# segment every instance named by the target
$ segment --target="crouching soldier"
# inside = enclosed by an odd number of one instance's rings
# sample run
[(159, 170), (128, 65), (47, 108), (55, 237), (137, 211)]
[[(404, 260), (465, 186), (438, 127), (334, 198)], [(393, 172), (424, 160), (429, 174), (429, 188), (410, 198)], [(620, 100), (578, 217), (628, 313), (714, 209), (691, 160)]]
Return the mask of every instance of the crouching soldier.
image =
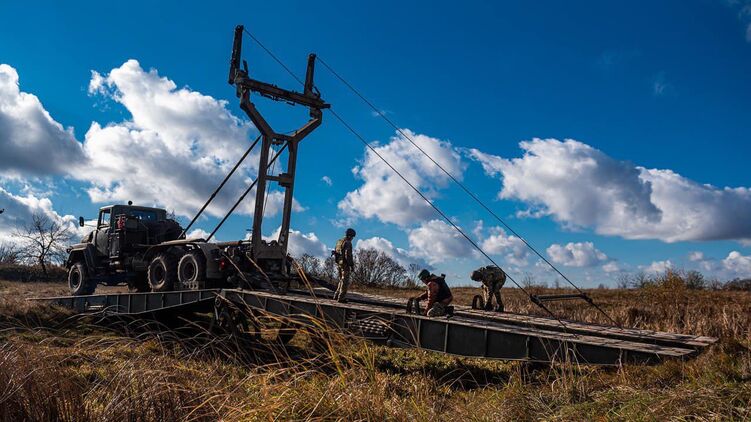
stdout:
[(332, 251), (338, 270), (339, 283), (333, 299), (339, 302), (347, 302), (346, 296), (350, 280), (350, 275), (354, 268), (354, 260), (352, 248), (352, 241), (356, 235), (355, 229), (349, 228), (345, 231), (345, 236), (337, 241), (334, 252)]
[(501, 289), (506, 281), (506, 275), (504, 271), (498, 267), (490, 265), (490, 266), (482, 267), (472, 272), (470, 277), (472, 280), (482, 282), (483, 299), (484, 303), (484, 309), (489, 311), (493, 309), (492, 303), (494, 296), (497, 303), (495, 309), (498, 312), (503, 312), (504, 308), (501, 296)]
[(426, 284), (427, 288), (426, 292), (419, 296), (414, 298), (416, 300), (422, 300), (427, 299), (426, 316), (431, 317), (436, 317), (446, 315), (449, 305), (453, 299), (451, 291), (443, 277), (437, 276), (424, 269), (417, 275), (421, 281)]

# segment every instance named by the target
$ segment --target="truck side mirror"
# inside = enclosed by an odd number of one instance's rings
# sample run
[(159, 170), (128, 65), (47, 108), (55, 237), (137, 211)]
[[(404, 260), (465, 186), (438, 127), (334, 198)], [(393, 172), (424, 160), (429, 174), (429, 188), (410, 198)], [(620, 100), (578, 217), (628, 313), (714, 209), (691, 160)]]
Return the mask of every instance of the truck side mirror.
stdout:
[(79, 218), (79, 225), (80, 227), (84, 227), (85, 223), (84, 219), (81, 215)]

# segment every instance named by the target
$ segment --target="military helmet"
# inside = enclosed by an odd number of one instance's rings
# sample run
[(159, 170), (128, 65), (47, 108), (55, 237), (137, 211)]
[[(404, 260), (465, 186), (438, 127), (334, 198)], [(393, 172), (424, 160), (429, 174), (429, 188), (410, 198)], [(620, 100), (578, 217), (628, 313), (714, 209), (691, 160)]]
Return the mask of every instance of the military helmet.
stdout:
[(474, 281), (481, 281), (482, 277), (482, 275), (480, 271), (476, 270), (471, 273), (470, 278)]
[(421, 280), (428, 278), (430, 276), (430, 272), (426, 269), (423, 269), (419, 272), (418, 277)]
[(356, 236), (356, 232), (354, 229), (350, 228), (348, 228), (345, 233), (346, 236), (349, 237), (354, 237)]

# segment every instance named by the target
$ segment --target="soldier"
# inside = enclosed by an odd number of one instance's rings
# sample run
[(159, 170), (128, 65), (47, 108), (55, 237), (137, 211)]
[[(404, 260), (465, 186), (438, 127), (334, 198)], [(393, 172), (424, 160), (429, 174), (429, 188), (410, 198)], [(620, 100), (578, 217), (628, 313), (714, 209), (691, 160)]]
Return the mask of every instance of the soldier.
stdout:
[(448, 305), (452, 302), (453, 298), (451, 291), (444, 278), (432, 274), (427, 270), (423, 268), (418, 275), (419, 280), (426, 284), (427, 288), (426, 292), (419, 296), (414, 298), (416, 300), (428, 300), (426, 308), (426, 316), (431, 317), (436, 317), (445, 315), (447, 311)]
[(472, 272), (470, 277), (472, 280), (482, 282), (483, 297), (485, 310), (489, 310), (493, 309), (492, 304), (493, 296), (497, 302), (495, 310), (497, 312), (503, 312), (504, 308), (501, 296), (501, 289), (505, 283), (506, 279), (506, 275), (504, 271), (498, 267), (492, 265), (490, 266), (482, 267)]
[(343, 303), (347, 301), (346, 296), (350, 280), (350, 275), (354, 268), (354, 260), (352, 248), (352, 240), (356, 235), (355, 229), (349, 228), (345, 231), (345, 236), (337, 241), (335, 249), (332, 253), (338, 268), (339, 283), (333, 299)]

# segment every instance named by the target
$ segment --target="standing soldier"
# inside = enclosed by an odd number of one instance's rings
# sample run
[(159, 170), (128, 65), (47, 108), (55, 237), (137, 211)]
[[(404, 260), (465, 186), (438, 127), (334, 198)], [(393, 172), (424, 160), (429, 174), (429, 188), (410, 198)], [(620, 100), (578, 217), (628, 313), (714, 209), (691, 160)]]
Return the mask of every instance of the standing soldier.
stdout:
[(338, 268), (339, 284), (334, 296), (336, 301), (343, 303), (347, 301), (346, 296), (350, 280), (350, 275), (354, 268), (354, 260), (352, 246), (352, 240), (356, 235), (355, 229), (349, 228), (345, 231), (345, 236), (337, 241), (333, 254)]
[(427, 291), (421, 295), (412, 299), (421, 300), (427, 299), (426, 312), (426, 316), (431, 317), (436, 317), (445, 315), (447, 311), (448, 305), (452, 302), (453, 298), (451, 291), (446, 282), (444, 277), (440, 277), (430, 273), (427, 269), (422, 269), (417, 277), (427, 286)]
[(506, 279), (506, 275), (504, 271), (496, 266), (492, 265), (490, 266), (482, 267), (472, 272), (470, 277), (472, 280), (482, 282), (483, 297), (485, 310), (489, 310), (493, 309), (492, 304), (493, 296), (497, 302), (495, 310), (497, 312), (503, 312), (504, 308), (501, 296), (501, 289), (505, 283)]

